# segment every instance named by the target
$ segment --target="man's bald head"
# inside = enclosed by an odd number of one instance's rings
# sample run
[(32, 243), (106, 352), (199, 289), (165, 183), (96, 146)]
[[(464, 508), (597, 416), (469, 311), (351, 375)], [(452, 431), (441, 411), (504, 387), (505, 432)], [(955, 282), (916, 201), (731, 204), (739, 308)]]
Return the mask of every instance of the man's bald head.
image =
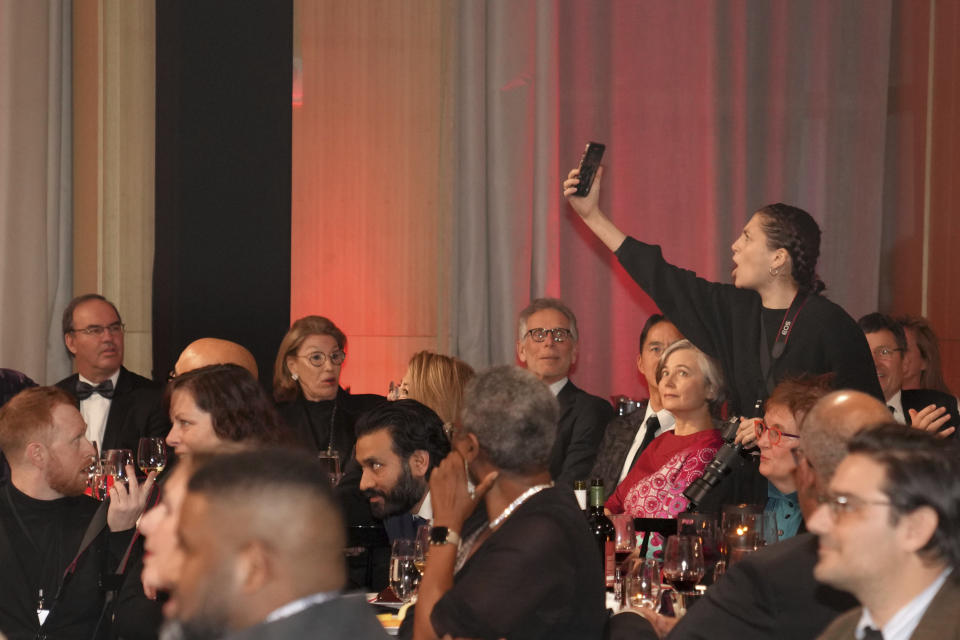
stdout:
[(853, 435), (865, 428), (872, 427), (890, 421), (891, 415), (888, 408), (875, 397), (858, 391), (848, 390), (839, 390), (826, 395), (815, 404), (800, 425), (801, 447), (805, 457), (823, 484), (828, 482), (839, 464), (847, 454), (847, 444)]
[(183, 350), (175, 366), (175, 374), (179, 375), (205, 366), (217, 364), (236, 364), (248, 370), (254, 378), (258, 380), (258, 368), (254, 357), (251, 352), (241, 345), (232, 341), (215, 338), (201, 338), (193, 342)]

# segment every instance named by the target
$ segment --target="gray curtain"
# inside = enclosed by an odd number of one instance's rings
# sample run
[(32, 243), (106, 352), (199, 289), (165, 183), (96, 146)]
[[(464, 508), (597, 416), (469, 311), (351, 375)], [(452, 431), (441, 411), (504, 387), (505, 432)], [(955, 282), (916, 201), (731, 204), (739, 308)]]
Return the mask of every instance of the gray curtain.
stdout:
[(0, 0), (0, 252), (0, 367), (19, 369), (40, 383), (51, 383), (70, 373), (70, 363), (65, 353), (60, 328), (60, 315), (71, 295), (72, 284), (71, 5), (70, 0)]
[(459, 3), (456, 23), (458, 48), (454, 206), (455, 216), (453, 346), (456, 354), (477, 366), (515, 361), (516, 313), (533, 297), (552, 294), (569, 302), (581, 324), (581, 354), (574, 378), (594, 394), (635, 393), (640, 386), (634, 362), (640, 326), (656, 307), (625, 275), (613, 256), (592, 237), (560, 197), (560, 183), (589, 139), (608, 143), (601, 206), (626, 233), (663, 246), (667, 259), (712, 280), (729, 281), (731, 244), (753, 211), (767, 203), (782, 201), (805, 208), (817, 218), (824, 232), (819, 270), (831, 297), (855, 317), (877, 308), (885, 172), (897, 168), (885, 166), (892, 2), (815, 0), (807, 2), (678, 0), (669, 2), (492, 0)]

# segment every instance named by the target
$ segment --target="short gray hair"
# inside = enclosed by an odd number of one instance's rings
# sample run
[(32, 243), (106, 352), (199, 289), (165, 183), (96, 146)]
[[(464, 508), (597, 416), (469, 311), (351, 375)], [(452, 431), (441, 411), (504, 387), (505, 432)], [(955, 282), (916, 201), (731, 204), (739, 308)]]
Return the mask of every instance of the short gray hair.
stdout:
[(467, 431), (474, 434), (492, 464), (499, 469), (523, 474), (547, 470), (556, 434), (560, 406), (548, 387), (527, 370), (512, 366), (498, 366), (482, 371), (467, 384), (462, 415), (462, 424)]
[(708, 356), (687, 339), (683, 339), (669, 345), (661, 355), (656, 372), (656, 380), (658, 384), (662, 377), (665, 364), (670, 355), (679, 350), (693, 350), (697, 356), (698, 364), (705, 378), (706, 396), (711, 405), (718, 406), (723, 402), (725, 395), (724, 378), (721, 370), (716, 360)]
[[(522, 342), (527, 332), (527, 322), (530, 316), (540, 311), (550, 309), (555, 310), (563, 314), (567, 319), (569, 323), (569, 327), (574, 341), (578, 341), (578, 332), (576, 316), (571, 309), (560, 300), (555, 298), (536, 298), (529, 305), (520, 312), (518, 322), (519, 335), (518, 340)], [(549, 329), (554, 327), (543, 327)]]

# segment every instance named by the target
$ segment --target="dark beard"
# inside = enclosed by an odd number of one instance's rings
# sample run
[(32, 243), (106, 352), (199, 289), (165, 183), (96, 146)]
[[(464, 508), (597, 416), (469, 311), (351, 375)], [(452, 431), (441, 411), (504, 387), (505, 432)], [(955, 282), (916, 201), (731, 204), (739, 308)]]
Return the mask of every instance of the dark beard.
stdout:
[(405, 459), (402, 463), (403, 472), (392, 490), (386, 493), (370, 489), (363, 491), (364, 495), (369, 498), (376, 496), (382, 497), (384, 501), (382, 505), (371, 503), (371, 511), (376, 518), (380, 519), (399, 514), (409, 512), (423, 497), (427, 491), (426, 479), (413, 477), (408, 463)]

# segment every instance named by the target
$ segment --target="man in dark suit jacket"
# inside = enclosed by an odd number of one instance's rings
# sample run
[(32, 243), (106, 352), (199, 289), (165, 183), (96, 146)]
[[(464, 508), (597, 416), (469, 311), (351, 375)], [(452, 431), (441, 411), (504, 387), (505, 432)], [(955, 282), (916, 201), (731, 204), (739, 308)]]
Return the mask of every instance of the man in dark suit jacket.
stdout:
[(861, 318), (858, 323), (865, 334), (873, 356), (886, 403), (896, 422), (933, 431), (939, 431), (957, 437), (955, 429), (960, 427), (960, 414), (955, 396), (933, 389), (922, 389), (902, 390), (904, 374), (904, 357), (907, 347), (906, 335), (902, 325), (891, 317), (880, 313), (871, 313)]
[(556, 439), (550, 456), (550, 472), (557, 484), (571, 487), (575, 481), (588, 479), (606, 426), (614, 414), (611, 404), (602, 398), (590, 394), (576, 387), (567, 377), (578, 356), (578, 333), (575, 315), (562, 301), (550, 298), (537, 298), (520, 313), (519, 320), (518, 358), (528, 369), (551, 388), (561, 406)]
[[(818, 583), (813, 572), (818, 550), (816, 538), (809, 534), (803, 534), (760, 550), (733, 566), (680, 621), (669, 635), (669, 640), (740, 640), (776, 638), (807, 640), (815, 638), (836, 616), (858, 604), (851, 596)], [(811, 516), (818, 506), (817, 495), (827, 484), (842, 456), (846, 442), (861, 428), (889, 419), (889, 412), (876, 398), (860, 392), (844, 391), (829, 394), (816, 403), (800, 426), (800, 457), (796, 474), (800, 502), (805, 518)]]
[(602, 478), (607, 499), (624, 478), (654, 437), (666, 431), (672, 430), (675, 422), (673, 416), (662, 407), (656, 376), (656, 370), (661, 354), (665, 348), (683, 337), (673, 324), (660, 314), (654, 314), (649, 317), (641, 332), (636, 366), (646, 380), (649, 392), (649, 401), (642, 401), (636, 410), (628, 415), (616, 417), (607, 425), (590, 478)]
[(78, 406), (88, 426), (87, 439), (97, 444), (100, 452), (110, 449), (130, 449), (135, 455), (140, 437), (165, 437), (171, 426), (161, 407), (161, 388), (155, 383), (122, 367), (124, 348), (124, 326), (115, 305), (98, 294), (87, 294), (73, 299), (64, 311), (63, 328), (65, 345), (70, 355), (75, 359), (78, 372), (58, 382), (56, 386), (70, 393), (78, 399)]
[(808, 528), (820, 537), (820, 553), (814, 572), (817, 579), (855, 594), (863, 605), (836, 620), (820, 638), (828, 640), (851, 640), (863, 632), (865, 638), (885, 637), (923, 639), (960, 639), (960, 516), (960, 449), (956, 442), (945, 443), (931, 434), (891, 423), (857, 434), (848, 445), (848, 454), (832, 476), (826, 501), (811, 517)]
[(329, 485), (329, 474), (306, 452), (273, 449), (218, 456), (198, 468), (190, 479), (181, 509), (178, 530), (183, 549), (181, 571), (169, 602), (169, 610), (176, 611), (176, 623), (184, 628), (186, 638), (202, 631), (202, 637), (274, 640), (317, 638), (371, 640), (387, 637), (373, 610), (360, 596), (345, 596), (341, 593), (346, 577), (343, 549), (346, 542), (343, 519)]

